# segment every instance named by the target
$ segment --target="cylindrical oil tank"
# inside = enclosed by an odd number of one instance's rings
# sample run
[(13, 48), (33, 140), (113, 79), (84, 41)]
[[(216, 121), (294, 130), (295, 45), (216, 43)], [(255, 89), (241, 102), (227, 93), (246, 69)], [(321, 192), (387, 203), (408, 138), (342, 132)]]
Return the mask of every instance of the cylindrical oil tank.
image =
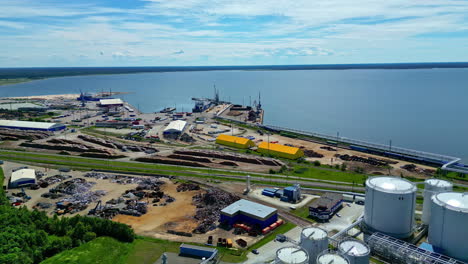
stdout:
[(431, 215), (429, 225), (428, 241), (435, 247), (438, 247), (442, 249), (444, 254), (462, 261), (468, 262), (468, 230), (467, 226), (468, 220), (468, 193), (447, 192), (437, 194), (432, 197)]
[(350, 264), (369, 264), (370, 262), (370, 249), (368, 245), (361, 241), (353, 239), (345, 239), (338, 244), (338, 250), (349, 260)]
[(305, 264), (309, 263), (309, 258), (308, 254), (304, 249), (300, 247), (290, 246), (291, 247), (286, 247), (278, 249), (276, 253), (276, 264)]
[(326, 250), (318, 255), (316, 262), (318, 264), (331, 264), (329, 263), (336, 264), (350, 264), (349, 260), (344, 256), (341, 254), (340, 253), (328, 250)]
[(324, 230), (320, 228), (316, 227), (307, 227), (302, 230), (300, 240), (300, 246), (305, 250), (306, 250), (309, 256), (309, 264), (316, 264), (316, 259), (319, 253), (323, 252), (324, 250), (328, 249), (328, 233)]
[(453, 187), (453, 184), (447, 181), (439, 179), (427, 179), (426, 181), (425, 179), (424, 199), (423, 203), (422, 222), (427, 225), (429, 224), (431, 211), (431, 203), (432, 205), (431, 197), (436, 194), (444, 192), (448, 192), (452, 191)]
[(398, 238), (407, 238), (413, 233), (416, 195), (416, 186), (410, 181), (400, 178), (389, 176), (371, 177), (366, 182), (366, 193), (365, 206), (364, 221), (367, 227), (372, 231), (376, 231)]

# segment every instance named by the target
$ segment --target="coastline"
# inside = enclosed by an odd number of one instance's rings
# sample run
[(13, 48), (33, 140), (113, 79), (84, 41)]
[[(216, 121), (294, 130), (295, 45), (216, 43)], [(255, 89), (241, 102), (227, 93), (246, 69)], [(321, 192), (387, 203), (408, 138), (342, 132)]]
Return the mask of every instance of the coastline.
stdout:
[[(39, 80), (39, 78), (37, 79), (27, 78), (6, 78), (4, 79), (0, 79), (0, 86), (14, 85), (15, 84), (24, 83), (36, 80)], [(44, 79), (42, 78), (40, 78), (40, 79)]]

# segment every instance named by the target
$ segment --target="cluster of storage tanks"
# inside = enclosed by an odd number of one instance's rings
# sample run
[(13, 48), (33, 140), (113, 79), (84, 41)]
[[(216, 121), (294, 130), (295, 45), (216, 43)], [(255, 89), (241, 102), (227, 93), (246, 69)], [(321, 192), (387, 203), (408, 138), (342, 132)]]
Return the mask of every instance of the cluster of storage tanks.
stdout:
[(338, 251), (330, 251), (328, 248), (329, 241), (327, 232), (321, 228), (313, 227), (309, 227), (302, 230), (299, 245), (286, 247), (279, 249), (276, 253), (276, 264), (320, 264), (324, 263), (343, 264), (368, 264), (370, 257), (370, 250), (368, 246), (361, 241), (352, 239), (345, 239), (338, 244)]
[[(434, 247), (442, 249), (442, 253), (463, 261), (468, 261), (468, 229), (466, 225), (468, 222), (468, 194), (452, 192), (453, 186), (450, 182), (438, 179), (427, 179), (425, 184), (423, 210), (422, 219), (423, 223), (429, 226), (428, 237), (428, 242)], [(364, 220), (366, 227), (371, 231), (377, 231), (397, 238), (404, 239), (410, 237), (413, 233), (415, 224), (414, 220), (417, 190), (415, 184), (402, 178), (392, 177), (387, 176), (385, 177), (375, 177), (369, 178), (366, 182), (366, 194)]]

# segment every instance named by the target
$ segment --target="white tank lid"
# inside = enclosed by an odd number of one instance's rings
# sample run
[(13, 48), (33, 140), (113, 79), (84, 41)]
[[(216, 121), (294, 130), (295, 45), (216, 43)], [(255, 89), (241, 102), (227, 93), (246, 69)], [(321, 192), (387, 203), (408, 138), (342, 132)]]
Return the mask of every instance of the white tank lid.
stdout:
[(314, 227), (307, 227), (309, 228), (304, 228), (302, 231), (303, 236), (309, 239), (314, 240), (321, 240), (327, 237), (328, 235), (326, 231), (320, 228)]
[(366, 181), (366, 185), (372, 188), (377, 189), (384, 192), (395, 193), (406, 193), (415, 192), (417, 188), (413, 183), (405, 179), (389, 176), (385, 176), (383, 177), (374, 177), (370, 178)]
[(282, 248), (277, 251), (277, 255), (278, 259), (285, 263), (303, 263), (307, 261), (308, 261), (308, 255), (306, 251), (300, 248), (296, 247), (284, 247), (286, 248)]
[(333, 253), (326, 253), (318, 257), (317, 262), (317, 263), (322, 264), (322, 263), (327, 264), (331, 263), (336, 264), (349, 264), (349, 262), (347, 259), (340, 255)]
[(362, 256), (366, 255), (370, 253), (369, 247), (365, 244), (362, 242), (354, 240), (347, 240), (340, 242), (339, 247), (340, 251), (345, 254), (347, 255), (354, 256)]
[(430, 185), (442, 188), (448, 188), (453, 186), (454, 185), (450, 182), (445, 180), (437, 179), (428, 179), (424, 182)]
[(457, 211), (468, 212), (468, 193), (448, 192), (443, 192), (445, 193), (440, 193), (433, 196), (432, 199), (435, 203), (439, 205), (455, 211)]

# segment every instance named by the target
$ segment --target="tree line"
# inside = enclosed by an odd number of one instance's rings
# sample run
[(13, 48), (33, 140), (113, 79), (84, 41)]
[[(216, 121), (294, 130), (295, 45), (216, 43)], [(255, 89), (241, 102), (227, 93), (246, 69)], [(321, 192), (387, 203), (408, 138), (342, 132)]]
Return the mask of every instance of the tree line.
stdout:
[(126, 225), (108, 220), (94, 217), (79, 216), (69, 217), (48, 217), (45, 212), (36, 210), (30, 211), (26, 207), (16, 208), (11, 206), (2, 189), (0, 189), (0, 264), (23, 264), (38, 263), (62, 251), (76, 247), (93, 239), (100, 236), (109, 236), (123, 242), (133, 242), (135, 235), (133, 229)]

